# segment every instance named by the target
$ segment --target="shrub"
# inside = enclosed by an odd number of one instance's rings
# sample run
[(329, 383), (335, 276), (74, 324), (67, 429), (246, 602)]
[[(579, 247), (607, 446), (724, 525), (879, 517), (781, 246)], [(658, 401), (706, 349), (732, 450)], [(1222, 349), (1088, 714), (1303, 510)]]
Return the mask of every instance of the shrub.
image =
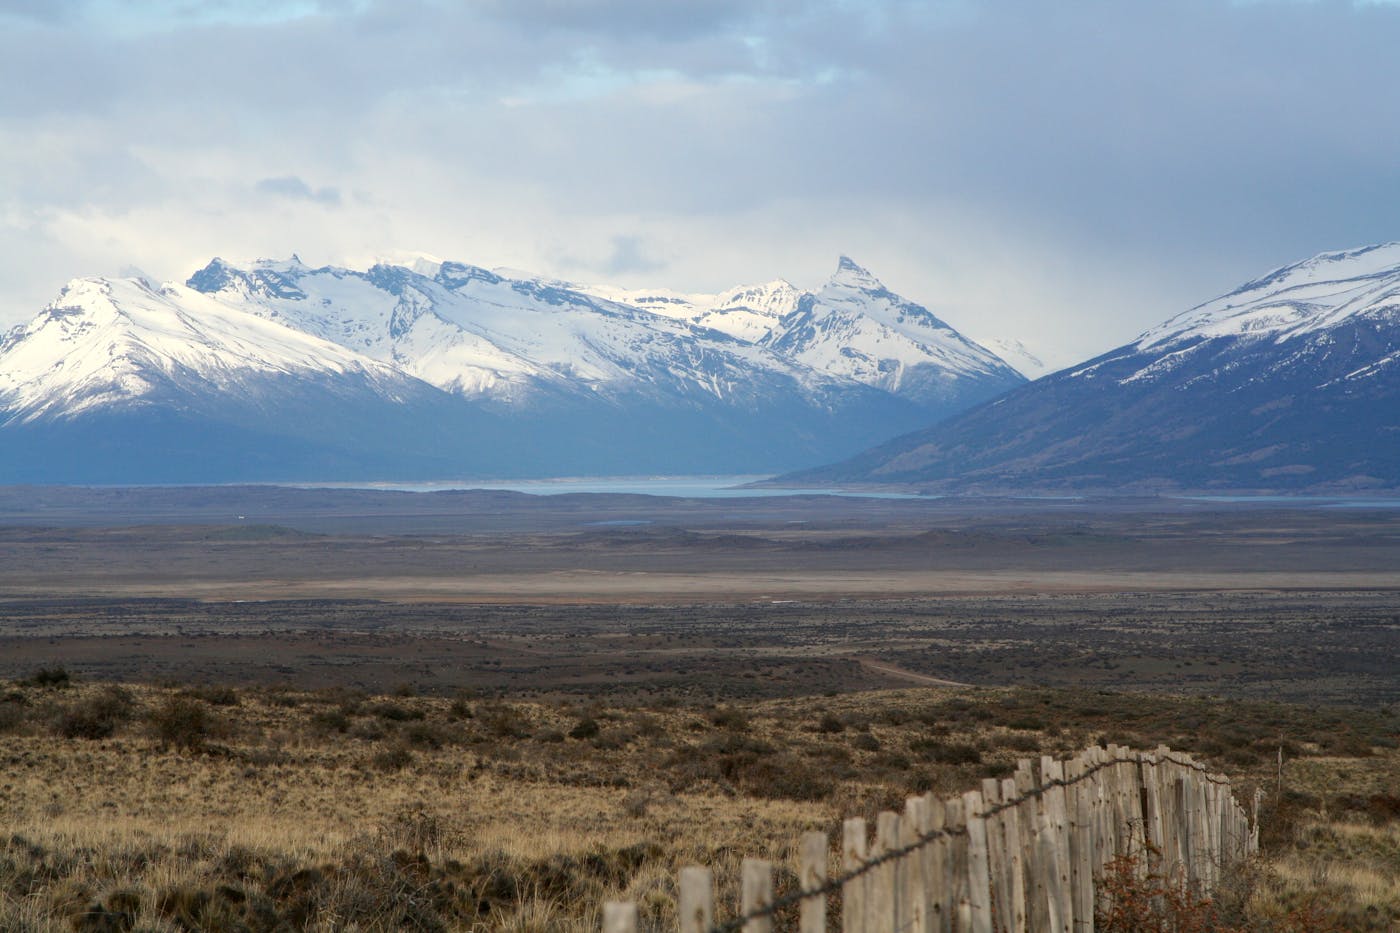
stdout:
[(34, 687), (50, 689), (64, 689), (71, 685), (72, 678), (69, 672), (62, 666), (41, 668), (20, 683)]
[(717, 727), (737, 732), (747, 731), (749, 727), (749, 722), (746, 715), (741, 710), (730, 708), (721, 708), (712, 712), (709, 717), (712, 724)]
[(878, 751), (881, 747), (880, 743), (871, 733), (860, 733), (854, 737), (851, 741), (852, 746), (858, 750), (867, 751)]
[(213, 706), (220, 706), (229, 707), (241, 705), (241, 698), (236, 689), (228, 686), (217, 687), (210, 686), (190, 690), (191, 695)]
[(955, 765), (980, 763), (982, 759), (981, 752), (976, 746), (968, 743), (949, 742), (928, 738), (910, 741), (910, 751), (921, 758), (939, 763)]
[(600, 727), (596, 720), (589, 717), (585, 717), (578, 722), (568, 733), (568, 737), (580, 740), (584, 740), (596, 737), (600, 732)]
[(530, 723), (526, 717), (516, 708), (507, 704), (497, 704), (479, 712), (483, 728), (489, 736), (499, 739), (518, 739), (528, 737), (531, 733)]
[(211, 721), (206, 706), (202, 701), (189, 697), (175, 695), (170, 697), (151, 714), (150, 721), (155, 737), (163, 749), (173, 747), (185, 751), (197, 751), (202, 749), (210, 733)]
[(407, 747), (401, 744), (397, 744), (386, 748), (375, 754), (372, 759), (373, 766), (381, 770), (391, 772), (401, 770), (411, 764), (413, 760), (413, 754)]
[(826, 713), (821, 718), (817, 725), (817, 731), (824, 734), (835, 734), (845, 731), (845, 724), (837, 715), (830, 713)]
[(129, 694), (120, 687), (108, 687), (99, 693), (76, 703), (60, 711), (56, 725), (57, 732), (65, 738), (78, 738), (92, 740), (105, 739), (114, 734), (118, 726), (128, 721), (131, 717), (133, 702)]
[(438, 726), (425, 722), (415, 722), (405, 728), (403, 734), (406, 741), (410, 744), (417, 747), (434, 750), (441, 749), (447, 738)]
[(321, 711), (313, 714), (310, 718), (310, 725), (315, 732), (322, 734), (338, 733), (343, 734), (349, 731), (350, 725), (350, 718), (343, 710), (339, 709)]
[(400, 705), (388, 702), (383, 702), (369, 707), (368, 711), (373, 715), (386, 721), (403, 722), (414, 720), (421, 720), (425, 718), (425, 714), (422, 710), (406, 708)]
[(19, 730), (25, 721), (28, 702), (22, 694), (15, 692), (0, 699), (0, 734)]

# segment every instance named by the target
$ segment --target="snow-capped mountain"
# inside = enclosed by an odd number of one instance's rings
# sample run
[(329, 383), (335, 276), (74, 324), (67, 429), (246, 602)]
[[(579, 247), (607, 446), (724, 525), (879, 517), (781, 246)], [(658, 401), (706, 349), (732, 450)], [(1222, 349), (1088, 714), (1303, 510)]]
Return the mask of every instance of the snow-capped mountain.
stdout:
[(1032, 489), (1243, 490), (1343, 490), (1400, 489), (1400, 243), (1320, 255), (1277, 270), (1169, 320), (1130, 343), (1079, 366), (1056, 373), (928, 429), (895, 440), (844, 463), (805, 473), (803, 482), (913, 483), (930, 489), (1020, 491)]
[[(122, 482), (710, 472), (769, 472), (844, 455), (953, 411), (965, 396), (920, 396), (900, 391), (908, 382), (860, 378), (838, 353), (835, 367), (785, 351), (777, 338), (814, 309), (814, 298), (781, 281), (700, 297), (584, 288), (543, 278), (421, 258), (359, 270), (308, 266), (296, 258), (244, 264), (214, 260), (182, 284), (155, 285), (143, 277), (77, 279), (31, 322), (0, 341), (0, 482)], [(884, 318), (899, 300), (880, 289), (843, 309), (856, 318), (860, 300)], [(961, 363), (951, 382), (968, 378)]]
[(563, 283), (531, 278), (508, 278), (491, 270), (452, 262), (417, 267), (376, 265), (364, 273), (335, 267), (312, 269), (295, 260), (238, 267), (217, 259), (189, 279), (189, 286), (256, 315), (264, 316), (393, 365), (447, 391), (490, 404), (534, 405), (550, 398), (582, 396), (620, 401), (637, 397), (760, 406), (772, 392), (819, 396), (849, 390), (840, 378), (796, 364), (751, 343), (735, 339), (686, 319), (587, 294)]
[(179, 285), (157, 286), (142, 278), (106, 279), (76, 279), (30, 323), (0, 338), (0, 409), (14, 419), (32, 421), (48, 415), (76, 416), (94, 408), (146, 406), (175, 398), (217, 395), (246, 398), (260, 394), (269, 377), (288, 377), (338, 384), (345, 393), (368, 393), (390, 401), (402, 396), (410, 382), (401, 372), (329, 342), (243, 312)]
[(802, 293), (787, 281), (779, 279), (765, 284), (738, 287), (716, 294), (685, 294), (662, 290), (632, 290), (596, 285), (572, 286), (582, 292), (642, 309), (664, 316), (692, 322), (750, 343), (758, 343), (775, 329), (781, 319), (796, 309)]
[(967, 339), (926, 309), (891, 292), (867, 270), (842, 256), (836, 272), (820, 291), (802, 296), (793, 312), (783, 316), (761, 343), (775, 352), (823, 372), (836, 373), (930, 407), (964, 408), (1023, 384), (1024, 377), (989, 350)]

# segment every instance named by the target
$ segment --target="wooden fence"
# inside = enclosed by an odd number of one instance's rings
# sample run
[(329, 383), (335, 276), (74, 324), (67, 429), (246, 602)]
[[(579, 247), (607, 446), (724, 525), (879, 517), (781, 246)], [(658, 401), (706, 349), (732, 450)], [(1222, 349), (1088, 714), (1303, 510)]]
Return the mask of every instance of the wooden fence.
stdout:
[[(704, 867), (683, 868), (678, 876), (680, 933), (772, 933), (778, 917), (797, 913), (800, 933), (826, 933), (828, 895), (840, 891), (840, 929), (849, 933), (1085, 933), (1093, 930), (1096, 880), (1113, 857), (1133, 854), (1141, 871), (1151, 870), (1209, 895), (1223, 867), (1258, 850), (1257, 794), (1253, 821), (1233, 797), (1228, 779), (1166, 746), (1145, 753), (1112, 745), (1092, 748), (1065, 762), (1048, 757), (1020, 761), (1012, 779), (984, 779), (981, 788), (946, 800), (930, 795), (908, 799), (904, 813), (880, 812), (872, 840), (864, 818), (847, 819), (842, 828), (841, 865), (828, 866), (830, 843), (824, 832), (806, 833), (801, 840), (798, 890), (775, 901), (772, 862), (756, 859), (743, 860), (738, 918), (716, 924), (712, 872)], [(635, 933), (639, 911), (632, 903), (608, 903), (603, 910), (603, 933)]]

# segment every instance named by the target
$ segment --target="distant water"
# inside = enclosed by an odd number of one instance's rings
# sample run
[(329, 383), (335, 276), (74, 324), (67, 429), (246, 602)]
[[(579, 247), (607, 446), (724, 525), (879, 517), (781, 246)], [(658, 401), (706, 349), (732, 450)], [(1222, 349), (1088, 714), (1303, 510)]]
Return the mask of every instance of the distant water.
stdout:
[(419, 492), (478, 489), (512, 491), (540, 495), (583, 493), (633, 494), (685, 498), (745, 498), (802, 495), (830, 495), (890, 499), (939, 498), (892, 492), (767, 488), (759, 489), (741, 488), (746, 484), (768, 479), (767, 475), (730, 475), (724, 476), (613, 477), (426, 482), (422, 483), (346, 483), (298, 484), (304, 488), (343, 488)]
[(1186, 501), (1226, 504), (1253, 504), (1286, 506), (1302, 508), (1331, 508), (1386, 509), (1400, 508), (1400, 498), (1364, 497), (1331, 497), (1274, 495), (1238, 496), (1220, 495), (1216, 496), (1196, 496), (1176, 497)]

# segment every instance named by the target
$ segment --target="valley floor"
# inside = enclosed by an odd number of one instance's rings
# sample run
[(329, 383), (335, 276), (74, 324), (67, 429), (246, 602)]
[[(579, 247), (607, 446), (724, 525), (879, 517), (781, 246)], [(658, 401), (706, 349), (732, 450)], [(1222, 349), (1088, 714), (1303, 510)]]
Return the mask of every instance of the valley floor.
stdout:
[(649, 500), (637, 497), (403, 498), (373, 494), (328, 503), (318, 491), (172, 492), (103, 491), (110, 507), (93, 512), (90, 491), (39, 491), (43, 502), (0, 493), (0, 928), (21, 929), (596, 929), (602, 899), (626, 895), (658, 930), (673, 918), (675, 868), (695, 860), (716, 866), (728, 891), (744, 855), (771, 856), (789, 886), (799, 833), (900, 804), (912, 792), (958, 793), (1032, 755), (1071, 753), (1094, 742), (1183, 748), (1228, 772), (1246, 795), (1265, 789), (1264, 861), (1220, 900), (1223, 921), (1268, 930), (1324, 912), (1345, 929), (1392, 929), (1400, 918), (1400, 513), (1158, 503), (986, 504), (852, 500)]

